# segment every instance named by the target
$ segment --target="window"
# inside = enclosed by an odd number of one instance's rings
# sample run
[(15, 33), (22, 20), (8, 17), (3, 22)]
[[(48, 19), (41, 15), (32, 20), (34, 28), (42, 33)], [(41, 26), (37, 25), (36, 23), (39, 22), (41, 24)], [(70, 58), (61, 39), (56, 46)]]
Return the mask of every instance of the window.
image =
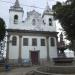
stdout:
[(35, 25), (36, 23), (35, 19), (32, 20), (32, 25)]
[(51, 38), (51, 46), (55, 46), (55, 42), (54, 38)]
[(28, 46), (28, 38), (23, 38), (23, 46)]
[(45, 39), (41, 39), (41, 46), (45, 46)]
[(17, 42), (17, 38), (15, 36), (13, 37), (12, 38), (12, 45), (15, 46), (16, 46)]
[(49, 26), (52, 26), (52, 20), (53, 19), (49, 18)]
[(18, 15), (15, 15), (14, 18), (14, 24), (17, 24), (18, 22)]
[(32, 40), (32, 46), (37, 46), (37, 39), (35, 38), (33, 39)]

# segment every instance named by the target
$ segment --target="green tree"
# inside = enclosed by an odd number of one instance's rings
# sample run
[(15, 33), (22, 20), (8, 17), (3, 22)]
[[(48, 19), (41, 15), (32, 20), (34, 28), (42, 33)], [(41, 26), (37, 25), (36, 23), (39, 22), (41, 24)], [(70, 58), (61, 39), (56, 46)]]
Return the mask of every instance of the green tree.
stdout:
[(75, 40), (74, 42), (75, 38), (75, 0), (68, 0), (64, 3), (57, 2), (55, 6), (54, 4), (52, 8), (54, 12), (54, 15), (55, 19), (58, 19), (61, 25), (65, 32), (67, 39), (71, 41), (74, 48), (75, 44)]
[(3, 19), (1, 17), (0, 19), (0, 42), (4, 39), (6, 30), (5, 29), (5, 23)]
[(69, 40), (73, 40), (74, 39), (75, 41), (75, 0), (68, 0), (63, 4), (59, 2), (57, 2), (57, 4), (53, 6), (54, 14), (55, 18), (58, 19), (61, 24), (61, 25), (66, 33), (67, 37)]

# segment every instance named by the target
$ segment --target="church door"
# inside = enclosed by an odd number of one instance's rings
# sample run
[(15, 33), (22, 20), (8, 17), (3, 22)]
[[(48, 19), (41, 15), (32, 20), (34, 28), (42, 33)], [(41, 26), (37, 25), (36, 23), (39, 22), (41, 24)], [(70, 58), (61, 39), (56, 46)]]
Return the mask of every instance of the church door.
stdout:
[(39, 61), (38, 62), (39, 58), (39, 51), (31, 51), (31, 60), (32, 64), (37, 65)]

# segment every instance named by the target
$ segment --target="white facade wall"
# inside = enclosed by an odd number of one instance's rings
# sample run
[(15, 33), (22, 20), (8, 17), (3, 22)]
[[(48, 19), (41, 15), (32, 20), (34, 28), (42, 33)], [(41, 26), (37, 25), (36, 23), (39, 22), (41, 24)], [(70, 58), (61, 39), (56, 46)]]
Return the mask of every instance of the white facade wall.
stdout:
[[(50, 32), (56, 31), (56, 25), (54, 20), (53, 15), (44, 15), (44, 16), (42, 19), (41, 15), (40, 15), (35, 11), (34, 10), (33, 14), (26, 18), (24, 22), (22, 22), (23, 18), (23, 12), (17, 12), (11, 11), (13, 12), (10, 12), (9, 24), (8, 28), (13, 29), (17, 29), (21, 30), (19, 29), (23, 30), (21, 29), (26, 30), (32, 30), (45, 31), (52, 31)], [(14, 24), (14, 15), (18, 15), (19, 19), (18, 24)], [(53, 19), (52, 20), (52, 26), (49, 26), (49, 18)], [(32, 25), (32, 20), (35, 19), (36, 20), (36, 24), (34, 25)], [(44, 26), (43, 19), (45, 23), (46, 23)]]
[[(45, 25), (45, 31), (52, 31), (50, 32), (56, 31), (56, 25), (54, 20), (53, 15), (44, 15), (43, 19), (46, 24)], [(52, 26), (49, 25), (49, 18), (53, 19), (52, 20)]]
[[(50, 37), (49, 39), (49, 52), (50, 58), (56, 58), (57, 56), (57, 45), (56, 38), (54, 37)], [(55, 46), (51, 46), (51, 40), (50, 39), (53, 38), (54, 38), (55, 44)]]
[[(47, 42), (46, 37), (42, 36), (22, 36), (22, 37), (21, 41), (22, 39), (21, 46), (21, 55), (22, 59), (30, 59), (30, 51), (39, 51), (40, 55), (39, 53), (40, 59), (47, 59)], [(9, 59), (18, 59), (19, 55), (19, 36), (15, 36), (17, 37), (17, 46), (12, 46), (12, 44), (10, 41), (9, 48)], [(50, 36), (48, 43), (49, 41), (49, 57), (52, 58), (57, 57), (57, 51), (56, 38), (54, 38), (55, 42), (55, 46), (52, 47), (51, 44), (50, 38), (51, 38)], [(23, 38), (28, 38), (28, 46), (23, 46)], [(37, 40), (37, 46), (32, 46), (32, 38), (36, 38)], [(45, 39), (45, 46), (41, 46), (41, 39)], [(10, 40), (12, 40), (13, 35), (12, 37), (11, 35)]]
[[(42, 38), (45, 39), (45, 44), (46, 42), (46, 38), (44, 37), (32, 36), (23, 36), (22, 39), (22, 59), (27, 59), (28, 58), (29, 59), (30, 58), (29, 54), (30, 56), (29, 52), (32, 51), (40, 51), (40, 58), (47, 58), (47, 45), (43, 46), (41, 46), (41, 42), (40, 41)], [(23, 38), (28, 38), (29, 40), (29, 46), (23, 46)], [(32, 38), (36, 38), (37, 40), (37, 46), (32, 46)]]
[[(12, 13), (10, 10), (9, 15), (10, 13), (9, 20), (9, 24), (8, 28), (13, 28), (13, 27), (18, 25), (18, 26), (22, 25), (23, 17), (23, 12), (18, 12), (14, 11), (16, 12), (12, 11)], [(14, 16), (17, 15), (18, 15), (18, 24), (14, 24)]]
[[(17, 37), (17, 46), (12, 46), (12, 42), (9, 42), (9, 59), (18, 59), (19, 55), (19, 36), (13, 35)], [(12, 37), (14, 36), (11, 36), (10, 39), (10, 41), (12, 41)]]

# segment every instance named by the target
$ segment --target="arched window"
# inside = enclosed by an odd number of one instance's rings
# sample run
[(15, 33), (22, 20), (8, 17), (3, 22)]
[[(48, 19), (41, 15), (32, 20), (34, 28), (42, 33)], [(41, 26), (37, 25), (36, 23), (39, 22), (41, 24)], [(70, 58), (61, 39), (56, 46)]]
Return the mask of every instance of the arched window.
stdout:
[(15, 15), (14, 18), (14, 24), (17, 24), (18, 22), (18, 15)]
[(36, 23), (35, 19), (32, 20), (32, 25), (35, 25)]
[(54, 38), (51, 38), (51, 46), (55, 46), (55, 42)]
[(17, 39), (14, 35), (14, 37), (12, 37), (12, 44), (14, 47), (17, 43)]
[(49, 18), (49, 26), (52, 26), (52, 20), (53, 19)]

